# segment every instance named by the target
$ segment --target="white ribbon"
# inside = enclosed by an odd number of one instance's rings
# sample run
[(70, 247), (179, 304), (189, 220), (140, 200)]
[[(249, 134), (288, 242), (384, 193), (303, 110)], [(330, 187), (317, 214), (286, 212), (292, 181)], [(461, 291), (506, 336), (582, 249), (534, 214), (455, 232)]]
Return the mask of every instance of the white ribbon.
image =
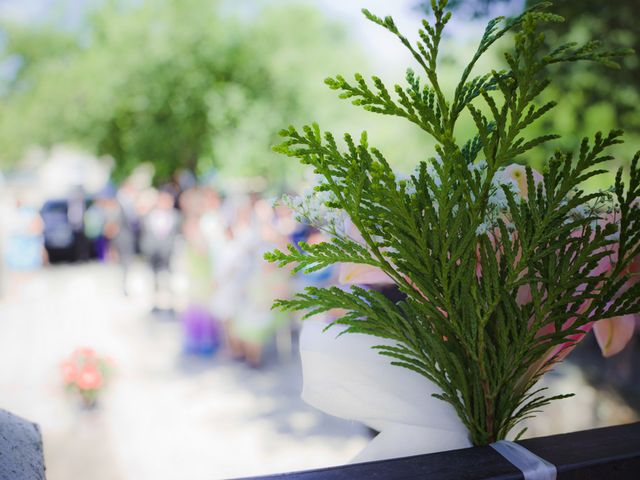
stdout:
[(300, 346), (304, 383), (302, 397), (309, 404), (329, 414), (342, 418), (361, 422), (380, 432), (352, 462), (354, 463), (416, 455), (469, 447), (471, 446), (466, 429), (450, 404), (431, 396), (435, 393), (440, 393), (440, 389), (429, 380), (410, 370), (391, 365), (391, 359), (378, 353), (370, 347), (391, 343), (382, 339), (362, 334), (348, 334), (337, 337), (345, 328), (336, 326), (324, 331), (327, 324), (316, 320), (306, 320), (303, 324), (300, 340)]
[[(338, 336), (345, 328), (337, 325), (324, 332), (327, 324), (316, 320), (308, 320), (304, 322), (300, 338), (300, 348), (304, 383), (302, 397), (309, 404), (331, 415), (361, 422), (380, 432), (351, 462), (355, 463), (409, 456), (470, 447), (471, 443), (467, 431), (451, 405), (432, 397), (441, 390), (429, 380), (410, 370), (391, 365), (390, 359), (377, 353), (372, 346), (392, 343), (362, 333)], [(523, 473), (525, 480), (555, 480), (557, 475), (555, 466), (515, 442), (499, 441), (490, 445)]]
[(501, 440), (490, 445), (493, 448), (522, 472), (524, 476), (524, 480), (556, 480), (557, 475), (557, 471), (554, 465), (518, 444), (510, 441)]

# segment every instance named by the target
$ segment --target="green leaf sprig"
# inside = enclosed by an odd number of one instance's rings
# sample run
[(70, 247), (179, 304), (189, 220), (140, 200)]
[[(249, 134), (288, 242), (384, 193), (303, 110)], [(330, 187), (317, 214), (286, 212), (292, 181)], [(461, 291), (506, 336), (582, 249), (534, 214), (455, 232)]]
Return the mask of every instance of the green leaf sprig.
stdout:
[[(357, 140), (347, 133), (341, 146), (330, 132), (322, 133), (317, 125), (282, 130), (283, 142), (274, 149), (313, 167), (321, 179), (315, 191), (329, 194), (324, 206), (342, 211), (358, 232), (358, 238), (335, 230), (329, 242), (267, 253), (267, 260), (308, 272), (340, 262), (369, 265), (385, 272), (406, 297), (396, 303), (374, 290), (309, 287), (292, 299), (275, 301), (278, 308), (307, 311), (307, 317), (338, 308), (347, 312), (333, 323), (347, 326), (346, 333), (363, 333), (392, 341), (375, 348), (395, 365), (411, 369), (440, 387), (439, 398), (453, 405), (475, 445), (483, 445), (502, 439), (518, 424), (560, 396), (550, 396), (535, 386), (540, 377), (565, 355), (594, 320), (640, 312), (640, 281), (634, 284), (630, 267), (640, 254), (640, 171), (636, 154), (625, 186), (621, 169), (611, 190), (587, 194), (582, 186), (586, 180), (605, 173), (612, 158), (605, 150), (621, 141), (619, 130), (584, 140), (577, 155), (558, 151), (547, 163), (543, 177), (527, 167), (520, 169), (518, 186), (504, 173), (530, 150), (558, 137), (552, 133), (530, 138), (526, 129), (554, 108), (555, 102), (540, 104), (536, 100), (549, 84), (548, 67), (558, 63), (586, 60), (612, 66), (623, 52), (607, 52), (596, 42), (563, 45), (545, 52), (542, 25), (564, 19), (547, 11), (550, 4), (542, 4), (513, 19), (496, 18), (489, 23), (452, 96), (444, 94), (438, 76), (438, 53), (444, 30), (451, 17), (446, 0), (432, 0), (433, 21), (424, 20), (416, 44), (401, 34), (391, 17), (381, 18), (364, 9), (365, 17), (396, 35), (420, 66), (420, 73), (408, 70), (405, 84), (389, 89), (377, 76), (368, 81), (358, 73), (352, 82), (340, 76), (325, 80), (328, 86), (367, 111), (408, 119), (437, 141), (436, 156), (420, 163), (408, 179), (397, 176), (381, 152), (370, 145), (365, 133)], [(504, 55), (508, 69), (472, 76), (478, 59), (508, 33), (513, 33), (514, 47)], [(465, 111), (472, 116), (476, 132), (461, 143), (457, 123)], [(615, 267), (610, 274), (598, 273), (600, 263), (615, 256)]]

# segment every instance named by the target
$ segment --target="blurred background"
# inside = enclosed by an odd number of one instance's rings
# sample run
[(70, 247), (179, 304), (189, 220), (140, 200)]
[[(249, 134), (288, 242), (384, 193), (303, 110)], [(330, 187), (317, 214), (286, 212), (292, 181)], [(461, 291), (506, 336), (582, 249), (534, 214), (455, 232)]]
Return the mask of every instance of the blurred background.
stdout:
[[(270, 152), (280, 128), (316, 121), (333, 132), (368, 130), (370, 140), (403, 172), (433, 154), (433, 145), (420, 130), (399, 120), (373, 116), (339, 100), (322, 82), (328, 75), (377, 74), (389, 83), (401, 81), (412, 60), (390, 34), (365, 20), (359, 10), (365, 6), (378, 15), (392, 14), (401, 30), (413, 39), (425, 11), (419, 0), (296, 0), (0, 0), (0, 407), (41, 424), (49, 479), (204, 479), (263, 474), (341, 464), (353, 457), (372, 436), (363, 426), (324, 415), (300, 401), (301, 375), (297, 353), (298, 317), (270, 312), (271, 300), (310, 285), (336, 283), (334, 270), (293, 277), (262, 262), (262, 253), (292, 241), (321, 241), (319, 232), (295, 222), (287, 209), (273, 206), (278, 196), (305, 192), (314, 180), (296, 161)], [(640, 367), (637, 338), (618, 356), (602, 360), (592, 335), (546, 380), (552, 391), (577, 393), (571, 404), (559, 402), (529, 424), (529, 437), (636, 421), (640, 411)], [(618, 71), (592, 65), (573, 65), (554, 72), (555, 82), (544, 95), (561, 101), (554, 113), (532, 128), (561, 133), (563, 138), (548, 148), (574, 147), (582, 136), (617, 127), (626, 129), (626, 142), (614, 151), (618, 165), (626, 165), (640, 144), (640, 66), (637, 55), (630, 55)], [(640, 47), (637, 0), (604, 1), (557, 1), (555, 10), (569, 19), (549, 31), (548, 41), (600, 39), (613, 47)], [(450, 87), (471, 55), (489, 16), (518, 14), (535, 0), (465, 0), (454, 3), (457, 11), (442, 50), (443, 85)], [(478, 65), (481, 70), (500, 67), (503, 44)], [(549, 152), (543, 150), (521, 160), (538, 167)], [(460, 136), (472, 125), (468, 119), (462, 122)]]

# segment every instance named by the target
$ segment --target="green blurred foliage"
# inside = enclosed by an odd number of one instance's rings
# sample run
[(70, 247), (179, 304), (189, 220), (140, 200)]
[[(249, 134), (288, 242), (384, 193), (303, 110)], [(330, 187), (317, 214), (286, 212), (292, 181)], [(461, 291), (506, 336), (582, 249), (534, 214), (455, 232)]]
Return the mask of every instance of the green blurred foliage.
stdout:
[[(297, 186), (302, 174), (299, 165), (271, 152), (279, 128), (316, 121), (336, 132), (348, 131), (357, 136), (361, 130), (369, 130), (372, 144), (380, 148), (397, 168), (409, 172), (417, 162), (433, 155), (433, 143), (416, 129), (403, 123), (362, 112), (337, 99), (323, 84), (324, 77), (342, 72), (348, 79), (354, 71), (368, 72), (366, 57), (353, 46), (347, 31), (317, 11), (299, 3), (239, 0), (105, 0), (74, 29), (61, 28), (55, 24), (0, 24), (5, 41), (3, 59), (18, 64), (17, 75), (0, 83), (0, 161), (6, 166), (18, 160), (30, 145), (50, 146), (56, 143), (75, 143), (93, 153), (114, 157), (116, 179), (121, 178), (143, 161), (155, 164), (157, 181), (164, 181), (177, 169), (187, 167), (201, 174), (215, 168), (222, 177), (264, 177), (273, 191)], [(640, 93), (640, 68), (637, 55), (625, 57), (621, 71), (587, 64), (558, 70), (545, 99), (560, 99), (559, 107), (537, 129), (560, 132), (564, 139), (548, 146), (573, 148), (580, 137), (619, 126), (627, 130), (627, 143), (616, 150), (621, 164), (640, 143), (640, 115), (636, 114)], [(622, 0), (610, 7), (591, 0), (582, 2), (558, 1), (554, 9), (569, 19), (549, 33), (549, 40), (599, 38), (614, 47), (637, 46), (640, 36), (632, 16), (635, 0)], [(442, 85), (454, 84), (460, 73), (460, 63), (468, 58), (476, 43), (447, 38)], [(488, 13), (487, 6), (505, 0), (465, 0), (459, 3), (458, 16)], [(504, 62), (497, 56), (478, 65), (478, 72), (500, 67)], [(542, 151), (525, 159), (536, 167), (550, 152)], [(464, 136), (465, 124), (472, 126), (469, 118), (462, 120), (459, 135)], [(403, 83), (401, 71), (392, 79)]]
[(31, 144), (50, 146), (59, 142), (74, 142), (99, 155), (110, 155), (115, 161), (114, 177), (122, 178), (141, 162), (154, 163), (157, 181), (165, 181), (180, 167), (203, 172), (215, 167), (224, 175), (263, 176), (280, 188), (299, 177), (300, 169), (269, 150), (277, 140), (277, 131), (292, 122), (304, 121), (332, 114), (315, 98), (326, 75), (355, 57), (344, 30), (313, 9), (279, 2), (276, 7), (254, 3), (245, 11), (229, 8), (229, 4), (207, 0), (159, 0), (143, 2), (112, 1), (90, 13), (77, 32), (35, 25), (2, 24), (6, 39), (5, 58), (19, 58), (20, 66), (15, 77), (7, 82), (0, 114), (1, 159), (5, 164), (18, 159)]
[[(556, 44), (562, 41), (573, 41), (582, 42), (592, 39), (599, 40), (610, 49), (631, 48), (636, 52), (620, 59), (620, 69), (606, 69), (587, 64), (560, 67), (550, 94), (561, 99), (558, 111), (547, 120), (550, 128), (559, 128), (567, 140), (573, 145), (583, 133), (622, 127), (626, 133), (626, 144), (618, 149), (621, 161), (629, 161), (633, 151), (640, 147), (640, 113), (638, 107), (640, 103), (640, 28), (637, 18), (639, 4), (637, 0), (617, 0), (613, 3), (596, 0), (555, 0), (553, 10), (567, 19), (564, 23), (555, 25), (548, 35), (549, 43)], [(541, 0), (528, 0), (528, 5), (533, 5)]]
[[(559, 105), (531, 129), (538, 135), (555, 131), (563, 137), (559, 140), (552, 142), (520, 159), (539, 168), (552, 151), (559, 148), (575, 150), (584, 136), (592, 136), (595, 132), (621, 128), (625, 131), (625, 143), (611, 150), (619, 165), (628, 165), (633, 155), (640, 147), (640, 56), (640, 25), (637, 21), (638, 0), (618, 0), (614, 2), (603, 2), (599, 0), (554, 0), (551, 10), (565, 17), (565, 22), (552, 25), (545, 32), (548, 44), (553, 47), (571, 40), (580, 43), (595, 39), (611, 50), (632, 48), (637, 52), (619, 59), (620, 69), (614, 69), (590, 63), (578, 63), (559, 66), (553, 70), (552, 82), (541, 98), (541, 102), (556, 100)], [(511, 4), (511, 10), (520, 5), (526, 8), (545, 0), (450, 0), (450, 4), (459, 20), (470, 21), (479, 18), (484, 22), (500, 4)], [(489, 68), (504, 68), (504, 61), (499, 52), (490, 63), (476, 70), (482, 72)], [(460, 56), (455, 56), (450, 68), (459, 72), (463, 63), (468, 57), (468, 52), (460, 52)], [(613, 171), (608, 178), (601, 178), (592, 182), (588, 187), (596, 189), (613, 182)], [(429, 2), (415, 2), (420, 15), (430, 11)], [(451, 43), (457, 43), (457, 39), (449, 37), (446, 52), (451, 48)]]

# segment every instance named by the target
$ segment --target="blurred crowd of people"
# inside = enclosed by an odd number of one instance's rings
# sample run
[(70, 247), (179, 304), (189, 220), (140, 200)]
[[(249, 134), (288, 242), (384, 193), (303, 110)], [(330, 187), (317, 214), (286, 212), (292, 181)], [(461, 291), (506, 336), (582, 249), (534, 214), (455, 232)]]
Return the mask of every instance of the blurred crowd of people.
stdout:
[[(212, 354), (223, 346), (235, 357), (255, 366), (261, 365), (265, 346), (281, 335), (290, 339), (293, 319), (292, 314), (271, 310), (273, 299), (286, 297), (310, 283), (320, 284), (332, 281), (333, 270), (329, 269), (310, 275), (295, 275), (263, 260), (264, 253), (303, 240), (312, 242), (320, 240), (321, 233), (308, 226), (297, 223), (289, 207), (278, 205), (260, 193), (250, 192), (221, 195), (214, 187), (199, 183), (191, 176), (158, 187), (136, 185), (136, 181), (126, 180), (117, 188), (109, 186), (93, 196), (86, 196), (81, 189), (73, 189), (66, 199), (48, 200), (38, 207), (17, 202), (10, 222), (5, 225), (4, 260), (6, 268), (26, 273), (49, 263), (92, 260), (121, 265), (123, 296), (131, 295), (130, 274), (134, 263), (144, 261), (153, 273), (152, 312), (158, 316), (177, 317), (182, 323), (184, 351), (195, 354)], [(180, 288), (176, 288), (175, 277), (183, 278)]]

